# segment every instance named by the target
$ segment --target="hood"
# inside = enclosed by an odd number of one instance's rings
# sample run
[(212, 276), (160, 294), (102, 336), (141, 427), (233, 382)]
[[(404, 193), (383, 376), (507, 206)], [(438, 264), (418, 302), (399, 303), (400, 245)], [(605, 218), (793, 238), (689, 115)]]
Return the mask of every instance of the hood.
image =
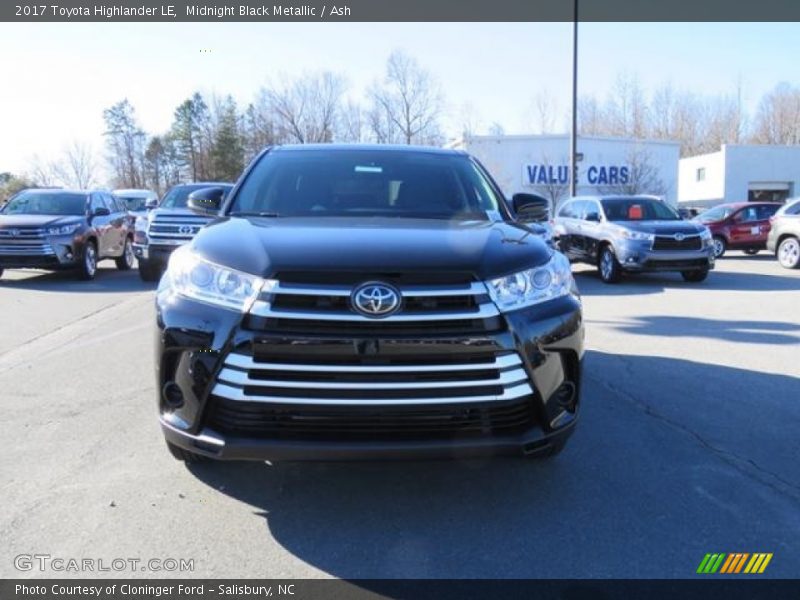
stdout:
[(705, 227), (701, 224), (695, 223), (691, 221), (682, 221), (667, 220), (663, 221), (646, 221), (642, 222), (630, 221), (618, 221), (613, 223), (633, 231), (662, 235), (670, 235), (678, 233), (689, 235), (697, 234), (702, 232)]
[(329, 271), (418, 273), (423, 272), (468, 273), (480, 279), (497, 277), (544, 264), (551, 257), (551, 252), (541, 239), (521, 225), (503, 222), (483, 221), (454, 221), (394, 218), (349, 218), (329, 217), (316, 220), (311, 218), (226, 218), (218, 220), (201, 230), (192, 243), (193, 249), (209, 260), (236, 269), (266, 277), (289, 271)]
[[(176, 216), (176, 215), (202, 218), (203, 216), (187, 208), (163, 208), (157, 207), (147, 212), (148, 216), (154, 217), (160, 215)], [(208, 217), (210, 221), (214, 217)]]
[(0, 214), (0, 229), (17, 228), (36, 228), (60, 225), (65, 225), (82, 221), (81, 215), (10, 215)]

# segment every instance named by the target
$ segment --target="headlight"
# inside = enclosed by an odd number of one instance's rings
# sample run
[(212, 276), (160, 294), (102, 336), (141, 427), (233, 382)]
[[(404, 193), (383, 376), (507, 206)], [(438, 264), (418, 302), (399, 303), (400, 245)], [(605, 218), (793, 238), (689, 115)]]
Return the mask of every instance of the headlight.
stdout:
[(135, 230), (140, 231), (146, 231), (148, 224), (148, 218), (145, 216), (137, 216), (135, 220)]
[(577, 292), (574, 280), (572, 276), (569, 261), (562, 253), (554, 252), (549, 262), (543, 266), (495, 279), (486, 282), (492, 299), (501, 312), (506, 312), (533, 305)]
[(135, 221), (134, 228), (134, 243), (143, 245), (147, 244), (147, 234), (148, 220), (146, 216), (137, 216)]
[(655, 234), (636, 231), (632, 230), (623, 227), (619, 229), (620, 235), (625, 238), (630, 240), (641, 241), (654, 241), (655, 237)]
[(194, 300), (243, 312), (247, 311), (260, 293), (265, 280), (259, 277), (212, 263), (201, 258), (186, 246), (178, 249), (171, 255), (166, 275), (174, 292)]
[(48, 228), (47, 233), (50, 235), (66, 235), (73, 234), (81, 226), (80, 222), (66, 225)]
[(700, 233), (700, 236), (703, 241), (711, 241), (712, 239), (712, 235), (710, 229), (707, 227), (703, 227)]

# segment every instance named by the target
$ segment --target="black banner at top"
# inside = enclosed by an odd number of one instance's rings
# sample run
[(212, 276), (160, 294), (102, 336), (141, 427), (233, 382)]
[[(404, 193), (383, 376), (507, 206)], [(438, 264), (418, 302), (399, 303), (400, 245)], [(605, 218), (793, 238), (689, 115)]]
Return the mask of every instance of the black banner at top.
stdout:
[(119, 0), (4, 0), (0, 5), (0, 21), (15, 22), (275, 22), (511, 22), (574, 21), (576, 13), (579, 21), (594, 22), (727, 21), (800, 21), (800, 2), (796, 0), (493, 0), (302, 0), (285, 1), (221, 0), (134, 0), (126, 2)]

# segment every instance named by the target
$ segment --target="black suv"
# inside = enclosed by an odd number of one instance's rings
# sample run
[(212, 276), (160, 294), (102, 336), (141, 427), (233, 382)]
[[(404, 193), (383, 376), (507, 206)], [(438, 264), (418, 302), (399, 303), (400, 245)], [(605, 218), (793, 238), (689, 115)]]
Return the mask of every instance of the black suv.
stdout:
[(602, 197), (574, 197), (559, 207), (553, 230), (559, 247), (571, 260), (596, 265), (603, 282), (617, 283), (624, 273), (663, 271), (677, 271), (689, 282), (703, 282), (714, 265), (713, 241), (710, 229), (699, 223), (684, 221), (674, 209), (658, 198), (647, 196), (606, 196)]
[(159, 281), (170, 255), (178, 247), (189, 242), (200, 229), (213, 219), (213, 215), (201, 215), (193, 212), (187, 208), (187, 201), (190, 193), (209, 187), (221, 189), (223, 197), (234, 185), (224, 182), (200, 182), (172, 186), (157, 207), (137, 218), (134, 245), (134, 252), (138, 260), (139, 274), (143, 281)]
[(132, 248), (133, 234), (133, 217), (128, 214), (125, 206), (107, 191), (73, 191), (58, 189), (30, 189), (13, 196), (0, 212), (0, 275), (5, 268), (74, 269), (82, 279), (94, 279), (98, 261), (109, 258), (114, 260), (121, 271), (131, 269), (135, 261)]
[[(583, 337), (581, 304), (567, 260), (511, 215), (500, 190), (480, 164), (463, 152), (415, 147), (308, 145), (269, 148), (251, 164), (220, 209), (222, 190), (213, 188), (193, 193), (188, 206), (219, 216), (190, 242), (173, 253), (156, 295), (158, 407), (162, 429), (173, 456), (188, 461), (203, 459), (313, 460), (501, 454), (552, 455), (560, 451), (575, 425), (579, 407)], [(519, 196), (514, 203), (522, 213), (525, 196)]]

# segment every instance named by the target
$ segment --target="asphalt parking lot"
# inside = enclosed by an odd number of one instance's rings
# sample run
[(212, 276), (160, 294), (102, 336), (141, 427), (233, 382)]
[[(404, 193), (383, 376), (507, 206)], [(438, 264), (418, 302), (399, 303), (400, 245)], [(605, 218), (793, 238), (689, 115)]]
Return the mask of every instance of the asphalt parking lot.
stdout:
[(214, 463), (187, 468), (167, 454), (156, 420), (152, 359), (153, 287), (141, 283), (135, 271), (124, 273), (103, 264), (95, 282), (77, 282), (68, 274), (7, 271), (0, 282), (0, 343), (1, 437), (0, 577), (81, 575), (61, 572), (16, 571), (14, 556), (36, 553), (68, 558), (194, 558), (194, 573), (118, 573), (122, 576), (413, 578), (418, 577), (690, 577), (706, 552), (773, 552), (765, 577), (797, 577), (800, 566), (800, 271), (785, 271), (766, 253), (751, 258), (733, 251), (702, 284), (684, 283), (678, 274), (647, 275), (607, 287), (590, 267), (573, 267), (584, 299), (588, 346), (581, 422), (567, 449), (551, 462), (516, 459), (457, 462), (300, 464)]

